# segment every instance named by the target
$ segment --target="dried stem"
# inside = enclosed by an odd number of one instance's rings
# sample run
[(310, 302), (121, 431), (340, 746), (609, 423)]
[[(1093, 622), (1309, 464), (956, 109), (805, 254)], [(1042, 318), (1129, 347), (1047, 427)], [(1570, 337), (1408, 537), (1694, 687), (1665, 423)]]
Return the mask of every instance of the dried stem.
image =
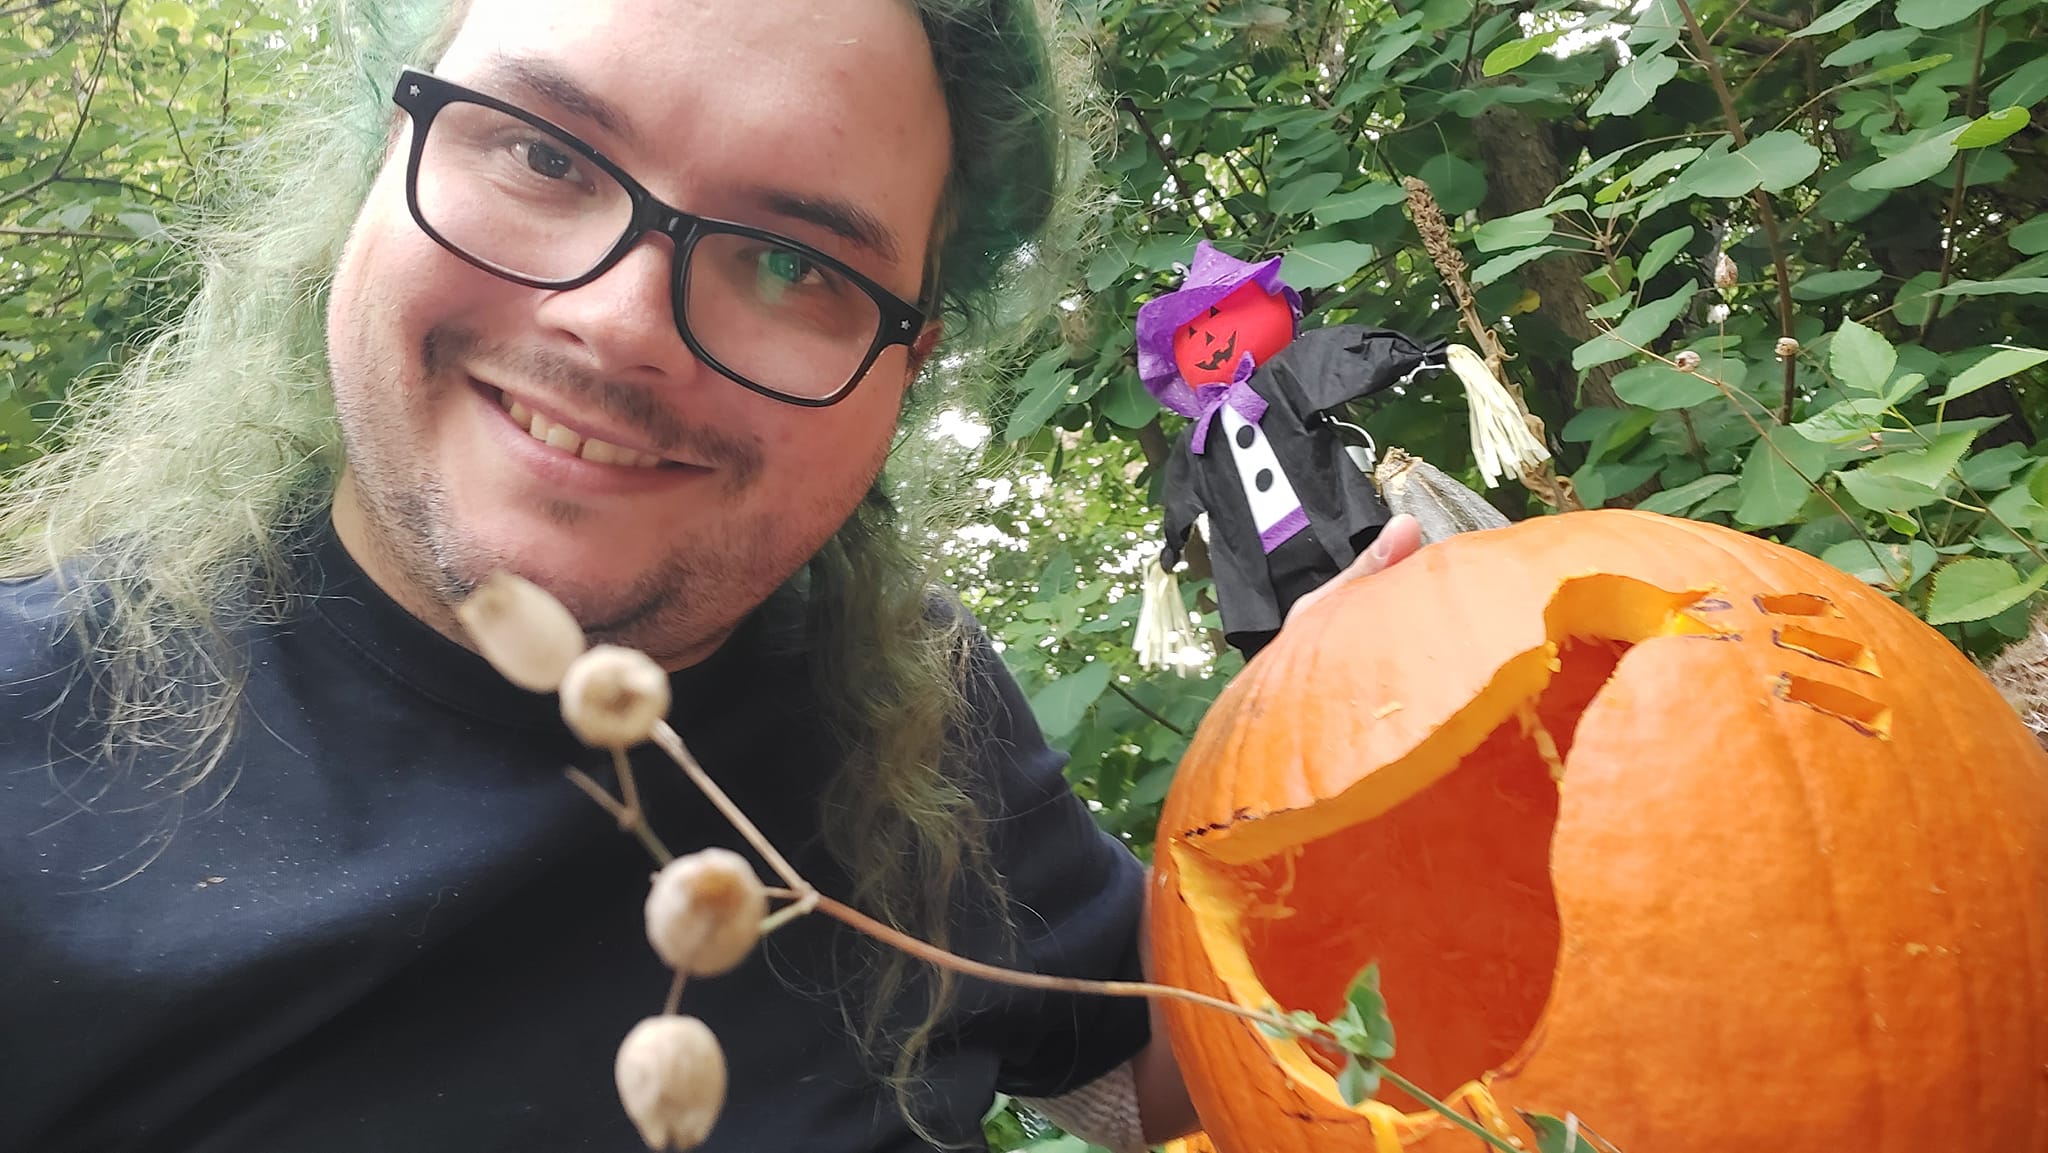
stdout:
[(741, 834), (788, 886), (801, 894), (811, 893), (815, 889), (795, 870), (766, 837), (704, 770), (688, 750), (677, 733), (664, 721), (656, 721), (652, 733), (652, 740), (680, 766), (698, 788)]
[(618, 821), (621, 829), (635, 834), (658, 864), (664, 866), (674, 859), (674, 855), (658, 838), (636, 807), (632, 809), (616, 800), (600, 785), (579, 769), (570, 766), (564, 771), (567, 777)]
[(1378, 1064), (1378, 1071), (1386, 1080), (1436, 1112), (1463, 1128), (1500, 1153), (1526, 1153), (1525, 1149), (1520, 1149), (1482, 1127), (1411, 1081), (1401, 1076), (1383, 1064)]
[(964, 958), (913, 937), (822, 894), (818, 898), (819, 911), (927, 963), (969, 976), (1021, 987), (1097, 995), (1173, 999), (1204, 1006), (1298, 1035), (1302, 1033), (1292, 1022), (1276, 1014), (1246, 1008), (1224, 1000), (1174, 986), (1146, 982), (1108, 981), (1054, 976), (1012, 970)]
[[(1533, 435), (1540, 443), (1546, 440), (1542, 421), (1528, 410), (1522, 391), (1505, 370), (1506, 354), (1494, 331), (1480, 318), (1467, 278), (1464, 261), (1451, 239), (1449, 229), (1427, 183), (1413, 176), (1402, 178), (1412, 219), (1425, 249), (1454, 298), (1465, 328), (1477, 345), (1489, 371), (1504, 384)], [(1520, 473), (1520, 481), (1547, 505), (1561, 512), (1584, 508), (1568, 479), (1556, 476), (1554, 462), (1547, 460)]]
[[(1758, 187), (1752, 195), (1773, 261), (1777, 285), (1778, 307), (1782, 338), (1794, 338), (1793, 302), (1790, 291), (1789, 267), (1774, 208), (1769, 193)], [(1697, 56), (1705, 68), (1721, 105), (1725, 120), (1736, 148), (1746, 147), (1749, 140), (1735, 107), (1733, 97), (1717, 59), (1687, 0), (1674, 0), (1684, 19)], [(1796, 392), (1796, 374), (1794, 361), (1788, 357), (1784, 360), (1782, 401), (1775, 420), (1782, 425), (1790, 423)]]
[(674, 1015), (677, 1011), (680, 999), (686, 980), (685, 973), (680, 969), (676, 969), (674, 974), (669, 992), (664, 1002), (663, 1015)]

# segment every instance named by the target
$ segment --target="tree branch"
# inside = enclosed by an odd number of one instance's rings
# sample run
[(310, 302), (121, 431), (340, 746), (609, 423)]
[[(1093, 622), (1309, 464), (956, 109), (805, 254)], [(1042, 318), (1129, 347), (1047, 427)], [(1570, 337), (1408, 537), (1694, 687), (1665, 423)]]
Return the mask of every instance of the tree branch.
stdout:
[(0, 236), (9, 236), (33, 239), (48, 238), (64, 238), (116, 242), (135, 242), (138, 238), (132, 235), (90, 232), (63, 228), (40, 228), (0, 226)]
[(58, 180), (72, 157), (83, 131), (89, 120), (90, 110), (101, 80), (106, 59), (118, 30), (119, 21), (126, 4), (125, 0), (113, 10), (86, 86), (77, 121), (69, 139), (49, 174), (13, 192), (0, 197), (0, 207), (32, 195)]
[(1118, 98), (1118, 106), (1131, 116), (1156, 156), (1165, 168), (1186, 211), (1210, 241), (1214, 242), (1217, 238), (1212, 226), (1201, 214), (1183, 177), (1178, 159), (1153, 129), (1144, 113), (1130, 96)]
[(1136, 709), (1157, 724), (1182, 737), (1188, 736), (1185, 730), (1170, 721), (1140, 701), (1112, 678), (1108, 683), (1110, 688)]
[[(1673, 0), (1684, 19), (1698, 57), (1705, 68), (1722, 107), (1724, 118), (1737, 148), (1745, 147), (1749, 142), (1724, 75), (1688, 0)], [(1790, 289), (1789, 268), (1773, 205), (1768, 193), (1759, 187), (1752, 195), (1773, 261), (1777, 284), (1778, 306), (1782, 337), (1788, 339), (1794, 336), (1793, 304)], [(1783, 359), (1783, 397), (1777, 419), (1778, 424), (1789, 424), (1796, 395), (1796, 366), (1794, 358)]]
[[(1936, 291), (1948, 285), (1952, 271), (1953, 255), (1956, 245), (1956, 228), (1967, 184), (1967, 170), (1974, 151), (1958, 152), (1956, 160), (1956, 172), (1942, 230), (1942, 257)], [(1964, 118), (1975, 118), (1974, 108), (1980, 83), (1990, 11), (1988, 7), (1980, 12), (1971, 79), (1966, 91), (1963, 112)], [(1943, 312), (1942, 302), (1937, 299), (1931, 305), (1918, 330), (1918, 339), (1924, 342), (1932, 322)]]

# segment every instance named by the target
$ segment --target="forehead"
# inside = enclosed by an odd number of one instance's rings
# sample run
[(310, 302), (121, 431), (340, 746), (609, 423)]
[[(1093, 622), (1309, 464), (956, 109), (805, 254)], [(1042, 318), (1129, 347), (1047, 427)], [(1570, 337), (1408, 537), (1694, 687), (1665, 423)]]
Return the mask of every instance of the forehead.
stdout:
[(535, 62), (621, 114), (617, 133), (575, 115), (575, 107), (547, 107), (626, 164), (659, 195), (692, 211), (717, 212), (741, 187), (848, 199), (920, 239), (937, 208), (952, 152), (943, 95), (919, 18), (906, 0), (511, 0), (475, 0), (436, 72), (519, 102), (549, 103), (545, 95), (511, 83), (520, 62)]

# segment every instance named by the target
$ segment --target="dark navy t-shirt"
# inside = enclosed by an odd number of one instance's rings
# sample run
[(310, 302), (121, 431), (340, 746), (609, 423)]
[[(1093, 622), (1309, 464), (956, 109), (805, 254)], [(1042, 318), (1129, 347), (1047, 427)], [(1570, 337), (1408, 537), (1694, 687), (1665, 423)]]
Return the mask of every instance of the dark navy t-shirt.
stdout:
[[(289, 622), (246, 630), (249, 689), (230, 754), (201, 785), (178, 793), (148, 754), (116, 771), (97, 754), (91, 691), (54, 581), (0, 583), (0, 1150), (42, 1153), (371, 1153), (641, 1149), (612, 1086), (615, 1046), (638, 1019), (659, 1012), (670, 978), (643, 938), (641, 907), (653, 865), (641, 847), (563, 777), (571, 763), (609, 781), (608, 758), (572, 741), (548, 697), (523, 692), (398, 608), (364, 577), (329, 534), (312, 546), (314, 593)], [(730, 1094), (708, 1150), (926, 1150), (847, 1027), (844, 1003), (866, 1014), (865, 953), (838, 923), (813, 914), (776, 933), (733, 975), (690, 982), (680, 1006), (715, 1030), (729, 1058)], [(1143, 870), (1070, 793), (1019, 692), (983, 639), (971, 674), (978, 754), (958, 767), (985, 806), (1011, 928), (963, 911), (961, 950), (1051, 973), (1135, 977)], [(798, 867), (830, 894), (848, 887), (819, 842), (820, 792), (838, 757), (811, 704), (801, 635), (771, 600), (715, 657), (674, 677), (674, 723), (703, 763)], [(1056, 1096), (1129, 1059), (1148, 1038), (1142, 1001), (1058, 997), (967, 981), (922, 1070), (920, 1119), (938, 1140), (980, 1148), (979, 1119), (997, 1092)], [(665, 760), (634, 758), (653, 825), (673, 850), (745, 845)]]

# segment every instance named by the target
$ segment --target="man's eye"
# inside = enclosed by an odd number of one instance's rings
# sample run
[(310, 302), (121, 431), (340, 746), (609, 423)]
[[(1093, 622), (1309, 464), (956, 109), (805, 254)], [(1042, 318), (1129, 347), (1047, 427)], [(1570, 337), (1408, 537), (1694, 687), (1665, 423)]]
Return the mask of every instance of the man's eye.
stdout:
[(534, 172), (551, 180), (559, 180), (571, 176), (574, 166), (574, 159), (566, 152), (543, 140), (531, 140), (515, 145), (515, 149), (522, 153), (527, 167)]
[(759, 258), (758, 265), (762, 279), (786, 285), (793, 286), (818, 278), (822, 271), (815, 263), (799, 253), (784, 249), (771, 249), (763, 252)]

